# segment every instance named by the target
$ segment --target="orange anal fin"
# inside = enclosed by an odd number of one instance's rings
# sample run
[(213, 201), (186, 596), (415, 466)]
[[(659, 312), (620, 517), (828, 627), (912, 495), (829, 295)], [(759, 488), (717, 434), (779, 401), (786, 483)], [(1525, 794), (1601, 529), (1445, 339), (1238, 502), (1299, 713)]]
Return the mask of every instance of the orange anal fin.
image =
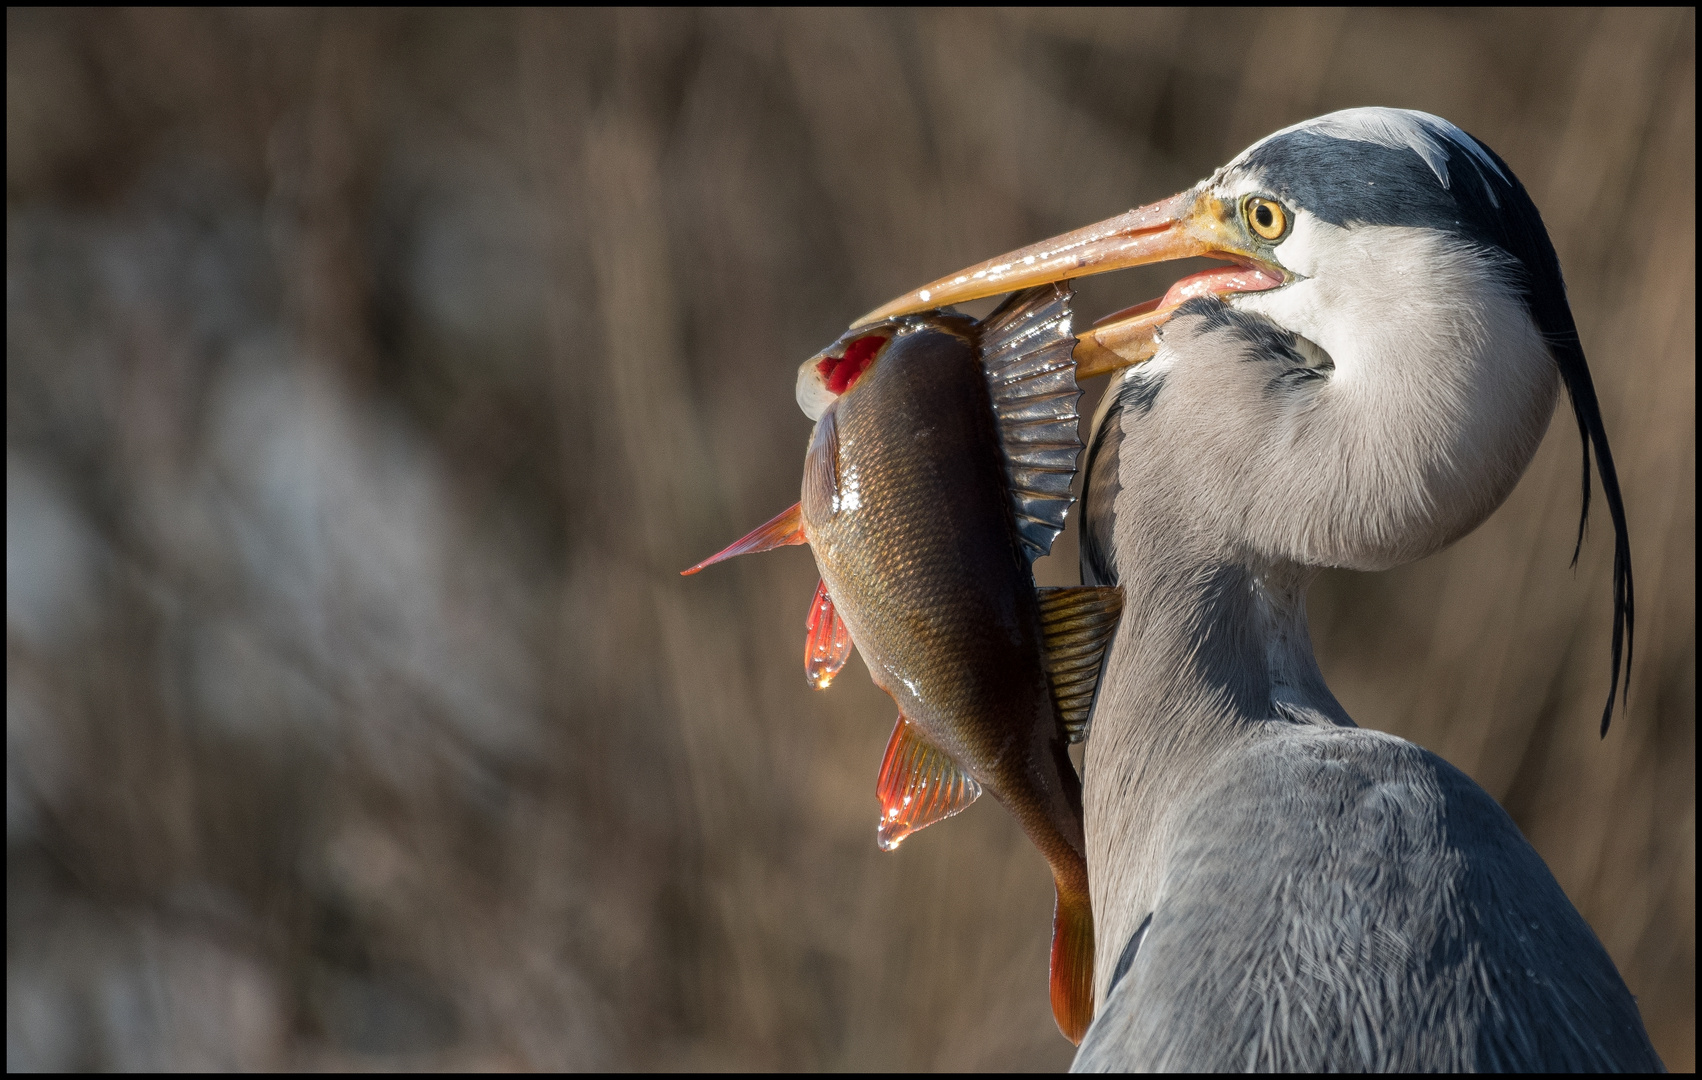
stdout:
[(1094, 1012), (1092, 982), (1094, 955), (1093, 923), (1088, 896), (1072, 897), (1060, 889), (1056, 897), (1050, 964), (1050, 998), (1055, 1020), (1061, 1032), (1074, 1044), (1079, 1045), (1093, 1019)]
[(848, 628), (837, 612), (824, 582), (819, 582), (808, 618), (805, 663), (807, 680), (815, 689), (827, 689), (847, 661), (852, 651), (852, 643)]
[(911, 833), (960, 812), (979, 797), (982, 786), (960, 768), (952, 758), (928, 741), (917, 727), (900, 714), (886, 751), (876, 788), (881, 810), (876, 839), (881, 850), (893, 850)]
[(783, 546), (802, 544), (807, 542), (803, 532), (800, 505), (796, 504), (728, 547), (707, 559), (681, 572), (683, 576), (694, 574), (709, 566), (739, 555), (763, 552)]

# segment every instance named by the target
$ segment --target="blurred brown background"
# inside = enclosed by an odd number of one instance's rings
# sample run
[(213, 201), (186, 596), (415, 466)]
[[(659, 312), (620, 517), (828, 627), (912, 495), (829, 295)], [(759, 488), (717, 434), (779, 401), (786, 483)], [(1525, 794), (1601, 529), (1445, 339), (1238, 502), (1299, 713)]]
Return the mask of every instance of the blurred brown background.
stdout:
[[(801, 676), (803, 621), (815, 574), (803, 550), (737, 562), (687, 581), (675, 573), (794, 500), (808, 422), (791, 401), (794, 366), (875, 303), (956, 267), (1183, 189), (1261, 134), (1339, 106), (1387, 103), (1444, 114), (1498, 149), (1531, 189), (1558, 246), (1626, 488), (1640, 604), (1630, 712), (1595, 739), (1607, 673), (1611, 531), (1600, 508), (1577, 571), (1567, 570), (1577, 507), (1578, 439), (1563, 411), (1524, 483), (1489, 524), (1445, 555), (1386, 575), (1327, 574), (1312, 595), (1323, 668), (1359, 720), (1437, 749), (1504, 801), (1619, 963), (1671, 1068), (1694, 1066), (1694, 41), (1694, 11), (918, 12), (48, 12), (7, 10), (7, 1067), (1048, 1068), (1068, 1064), (1044, 991), (1050, 878), (1010, 820), (990, 803), (888, 856), (875, 850), (873, 778), (893, 717), (857, 664), (825, 695)], [(1164, 271), (1085, 282), (1089, 317), (1163, 291)], [(1042, 578), (1073, 583), (1075, 548), (1067, 535)]]

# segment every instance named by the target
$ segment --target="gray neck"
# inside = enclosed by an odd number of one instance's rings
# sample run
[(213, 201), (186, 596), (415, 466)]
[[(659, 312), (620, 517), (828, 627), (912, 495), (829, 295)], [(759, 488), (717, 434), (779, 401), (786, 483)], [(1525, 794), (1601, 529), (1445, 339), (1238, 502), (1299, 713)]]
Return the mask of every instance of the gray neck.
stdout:
[(1211, 764), (1236, 747), (1292, 724), (1353, 725), (1326, 685), (1313, 656), (1303, 600), (1314, 570), (1290, 566), (1256, 568), (1199, 553), (1190, 558), (1185, 528), (1165, 529), (1149, 516), (1140, 530), (1119, 531), (1118, 580), (1125, 590), (1124, 614), (1102, 678), (1086, 754), (1084, 795), (1089, 870), (1098, 944), (1094, 989), (1102, 1002), (1121, 948), (1151, 909), (1165, 845), (1165, 816), (1172, 805), (1188, 796)]

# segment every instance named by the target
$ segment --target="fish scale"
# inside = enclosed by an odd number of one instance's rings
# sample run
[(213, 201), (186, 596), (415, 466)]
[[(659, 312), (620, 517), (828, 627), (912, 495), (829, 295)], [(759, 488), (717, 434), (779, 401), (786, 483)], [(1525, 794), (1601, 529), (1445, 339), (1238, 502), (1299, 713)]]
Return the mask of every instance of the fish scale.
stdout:
[(1047, 551), (1065, 523), (1079, 442), (1068, 288), (1049, 286), (1015, 295), (981, 323), (948, 313), (915, 316), (853, 332), (800, 369), (800, 403), (820, 406), (805, 463), (800, 504), (690, 572), (734, 554), (801, 542), (810, 544), (822, 576), (807, 624), (806, 673), (813, 686), (826, 687), (855, 645), (900, 712), (877, 778), (878, 844), (890, 851), (912, 833), (958, 813), (986, 791), (1008, 809), (1047, 860), (1056, 885), (1051, 972), (1053, 1013), (1065, 1035), (1078, 1042), (1091, 1020), (1093, 942), (1079, 780), (1066, 747), (1083, 736), (1101, 659), (1120, 612), (1121, 593), (1113, 588), (1035, 589), (1030, 562)]

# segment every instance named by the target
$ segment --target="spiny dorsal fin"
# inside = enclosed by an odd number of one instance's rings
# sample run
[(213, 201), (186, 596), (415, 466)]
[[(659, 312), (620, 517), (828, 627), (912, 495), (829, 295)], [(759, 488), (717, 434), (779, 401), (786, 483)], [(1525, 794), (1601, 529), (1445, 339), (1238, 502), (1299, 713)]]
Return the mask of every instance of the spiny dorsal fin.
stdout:
[(979, 325), (979, 347), (1003, 447), (1016, 524), (1030, 561), (1049, 552), (1073, 500), (1070, 489), (1082, 443), (1079, 438), (1077, 404), (1080, 394), (1074, 375), (1071, 290), (1067, 284), (1049, 284), (1013, 294)]
[(1123, 605), (1122, 587), (1082, 586), (1038, 589), (1043, 640), (1043, 661), (1050, 679), (1054, 698), (1069, 743), (1080, 742), (1086, 737), (1091, 707), (1098, 682), (1103, 656), (1117, 625)]
[(917, 727), (900, 714), (886, 751), (876, 787), (881, 809), (876, 841), (883, 852), (895, 849), (909, 834), (963, 810), (981, 795), (981, 785), (963, 771), (951, 757), (928, 741)]

